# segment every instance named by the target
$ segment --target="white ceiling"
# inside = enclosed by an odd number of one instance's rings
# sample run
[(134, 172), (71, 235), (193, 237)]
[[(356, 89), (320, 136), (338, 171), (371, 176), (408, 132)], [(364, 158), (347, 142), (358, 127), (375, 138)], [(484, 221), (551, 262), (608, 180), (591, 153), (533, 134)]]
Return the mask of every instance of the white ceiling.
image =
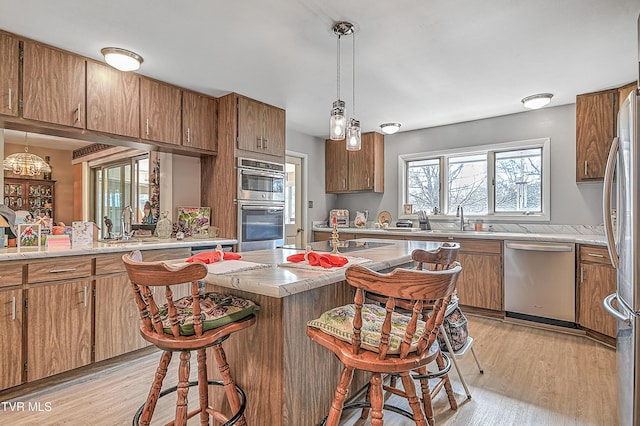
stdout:
[[(233, 0), (115, 0), (100, 2), (81, 0), (1, 1), (0, 28), (99, 60), (101, 47), (116, 46), (133, 50), (145, 58), (139, 73), (217, 97), (232, 91), (287, 109), (287, 127), (306, 134), (326, 138), (331, 105), (336, 96), (336, 37), (331, 30), (333, 22), (346, 19), (356, 25), (356, 115), (365, 131), (377, 130), (382, 122), (399, 121), (404, 131), (524, 111), (519, 100), (528, 95), (547, 91), (555, 94), (551, 106), (574, 103), (576, 94), (614, 87), (637, 79), (637, 23), (640, 0), (524, 0), (446, 1), (424, 0), (383, 1), (359, 0)], [(342, 38), (342, 96), (351, 112), (351, 37)]]

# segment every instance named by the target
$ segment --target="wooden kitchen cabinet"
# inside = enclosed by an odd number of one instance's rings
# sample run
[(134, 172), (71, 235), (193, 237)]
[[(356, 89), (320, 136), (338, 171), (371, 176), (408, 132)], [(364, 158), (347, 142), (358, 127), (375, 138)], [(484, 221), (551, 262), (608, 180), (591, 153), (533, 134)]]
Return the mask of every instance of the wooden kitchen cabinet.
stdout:
[(284, 157), (285, 151), (286, 116), (285, 111), (279, 108), (256, 101), (239, 95), (238, 100), (238, 117), (237, 140), (237, 148), (241, 150), (261, 153), (280, 157)]
[(217, 121), (216, 117), (217, 105), (217, 100), (214, 98), (188, 91), (182, 91), (182, 145), (209, 151), (217, 151)]
[(131, 73), (119, 71), (109, 66), (91, 61), (87, 61), (87, 129), (111, 134), (137, 138), (140, 134), (140, 118), (139, 89), (140, 79), (138, 75)]
[(384, 192), (384, 135), (374, 132), (369, 132), (362, 135), (362, 149), (357, 151), (346, 151), (345, 140), (327, 140), (325, 146), (325, 193), (343, 193), (369, 191), (374, 192)]
[(23, 75), (23, 118), (81, 128), (85, 128), (85, 61), (83, 57), (27, 40), (24, 44)]
[(615, 338), (617, 331), (616, 319), (606, 312), (603, 306), (603, 299), (607, 296), (616, 292), (616, 270), (610, 265), (609, 255), (606, 247), (580, 245), (579, 253), (578, 298), (577, 297), (578, 323), (584, 328), (595, 331), (604, 335)]
[(605, 91), (580, 95), (576, 96), (576, 182), (601, 181), (603, 180), (607, 157), (613, 139), (616, 135), (618, 104), (618, 88)]
[(30, 212), (34, 212), (38, 211), (47, 215), (53, 219), (55, 210), (55, 185), (56, 181), (52, 180), (34, 179), (4, 178), (4, 204), (13, 210), (25, 210)]
[(631, 92), (632, 90), (636, 90), (638, 89), (638, 85), (637, 81), (634, 81), (619, 88), (618, 91), (618, 111), (622, 105)]
[(22, 288), (15, 288), (5, 289), (0, 288), (0, 342), (1, 340), (0, 350), (0, 390), (19, 385), (22, 381), (23, 362), (22, 358), (23, 310)]
[(91, 281), (86, 279), (73, 281), (64, 280), (31, 286), (27, 291), (27, 321), (28, 325), (27, 342), (27, 380), (31, 381), (43, 378), (89, 364), (91, 360), (91, 319), (92, 315), (91, 294)]
[(140, 77), (140, 137), (145, 140), (168, 143), (176, 145), (180, 145), (182, 132), (181, 127), (181, 90), (177, 87), (146, 78)]
[(18, 91), (19, 69), (19, 42), (17, 38), (8, 34), (0, 33), (0, 114), (14, 116), (18, 116), (18, 100), (19, 96)]

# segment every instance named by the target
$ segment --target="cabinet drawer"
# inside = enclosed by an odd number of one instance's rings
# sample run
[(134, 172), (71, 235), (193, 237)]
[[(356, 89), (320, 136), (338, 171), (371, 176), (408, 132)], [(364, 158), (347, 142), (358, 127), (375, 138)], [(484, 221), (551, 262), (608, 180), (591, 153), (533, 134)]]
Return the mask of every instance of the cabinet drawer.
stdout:
[(103, 275), (120, 272), (124, 272), (125, 270), (124, 264), (122, 260), (122, 255), (125, 253), (115, 253), (117, 254), (102, 255), (96, 257), (96, 275)]
[(0, 265), (0, 287), (4, 287), (9, 286), (18, 285), (22, 284), (22, 273), (23, 265), (19, 264), (6, 262), (2, 262)]
[(182, 248), (168, 249), (152, 250), (142, 251), (143, 261), (147, 262), (154, 261), (161, 261), (173, 259), (183, 259), (191, 256), (191, 249), (188, 247), (184, 247)]
[(49, 260), (45, 262), (32, 263), (28, 265), (28, 283), (34, 283), (76, 278), (91, 276), (91, 257), (73, 257), (71, 258), (58, 258), (54, 260)]
[(456, 242), (460, 242), (460, 252), (474, 252), (486, 254), (501, 254), (502, 250), (502, 241), (498, 240), (458, 240), (454, 238), (449, 238)]
[(579, 256), (580, 262), (587, 262), (604, 264), (611, 265), (611, 263), (607, 247), (593, 246), (587, 246), (581, 245), (579, 251)]

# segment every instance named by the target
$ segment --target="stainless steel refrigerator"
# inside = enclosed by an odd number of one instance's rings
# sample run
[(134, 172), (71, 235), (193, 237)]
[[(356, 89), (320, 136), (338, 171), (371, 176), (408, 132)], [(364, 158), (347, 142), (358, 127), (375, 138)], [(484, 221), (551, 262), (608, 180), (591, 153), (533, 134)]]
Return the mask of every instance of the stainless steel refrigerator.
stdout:
[[(638, 131), (638, 91), (636, 88), (626, 99), (618, 114), (618, 135), (613, 141), (606, 166), (603, 196), (603, 211), (605, 230), (611, 262), (616, 269), (617, 283), (617, 292), (604, 298), (605, 309), (616, 318), (618, 323), (617, 342), (618, 398), (619, 424), (623, 426), (636, 426), (640, 424), (640, 279), (637, 255), (640, 254), (640, 228), (639, 224), (640, 206), (640, 147)], [(612, 215), (615, 207), (615, 225)]]

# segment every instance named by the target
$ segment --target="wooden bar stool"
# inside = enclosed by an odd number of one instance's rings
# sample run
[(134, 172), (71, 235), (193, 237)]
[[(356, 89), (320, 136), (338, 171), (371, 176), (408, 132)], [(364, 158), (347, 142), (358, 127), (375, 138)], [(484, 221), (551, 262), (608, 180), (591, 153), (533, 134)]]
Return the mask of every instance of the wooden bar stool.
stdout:
[[(375, 426), (383, 425), (383, 408), (394, 411), (414, 420), (417, 425), (427, 426), (410, 372), (421, 368), (435, 360), (439, 352), (436, 336), (444, 315), (444, 309), (448, 303), (455, 286), (461, 267), (457, 265), (450, 269), (439, 271), (397, 269), (387, 274), (378, 273), (359, 265), (352, 265), (345, 273), (347, 283), (356, 288), (354, 303), (329, 310), (319, 318), (308, 322), (307, 335), (315, 342), (334, 352), (344, 366), (325, 425), (337, 426), (343, 410), (371, 406), (371, 423)], [(407, 399), (413, 413), (383, 403), (382, 374), (399, 373), (405, 390), (393, 389), (394, 393)], [(369, 402), (344, 405), (350, 383), (355, 369), (371, 372), (369, 388)], [(364, 304), (365, 291), (384, 295), (387, 299), (384, 308), (377, 304)], [(412, 301), (413, 307), (410, 316), (395, 312), (398, 299)], [(433, 308), (426, 322), (419, 319), (422, 314), (424, 300), (434, 300)]]
[[(185, 266), (174, 268), (162, 262), (143, 262), (140, 251), (135, 251), (122, 257), (130, 280), (135, 300), (140, 313), (140, 332), (143, 338), (163, 350), (153, 383), (145, 403), (134, 416), (133, 424), (149, 425), (159, 397), (177, 391), (177, 399), (175, 421), (170, 423), (179, 426), (185, 426), (188, 419), (200, 413), (200, 425), (208, 425), (210, 417), (226, 425), (246, 425), (244, 414), (246, 403), (244, 392), (233, 380), (222, 344), (233, 332), (245, 329), (256, 323), (254, 312), (260, 308), (252, 301), (217, 293), (201, 294), (198, 281), (207, 275), (207, 267), (202, 263), (191, 263)], [(209, 405), (208, 385), (223, 386), (233, 414), (229, 417)], [(177, 386), (161, 392), (162, 384), (173, 352), (181, 352)], [(213, 348), (216, 360), (223, 381), (207, 380), (206, 350), (209, 346)], [(192, 386), (198, 386), (200, 407), (188, 413), (187, 400), (188, 388)], [(171, 286), (191, 282), (191, 295), (174, 301)], [(198, 381), (189, 382), (191, 351), (197, 351)], [(155, 303), (152, 287), (165, 287), (167, 304), (159, 306)]]

